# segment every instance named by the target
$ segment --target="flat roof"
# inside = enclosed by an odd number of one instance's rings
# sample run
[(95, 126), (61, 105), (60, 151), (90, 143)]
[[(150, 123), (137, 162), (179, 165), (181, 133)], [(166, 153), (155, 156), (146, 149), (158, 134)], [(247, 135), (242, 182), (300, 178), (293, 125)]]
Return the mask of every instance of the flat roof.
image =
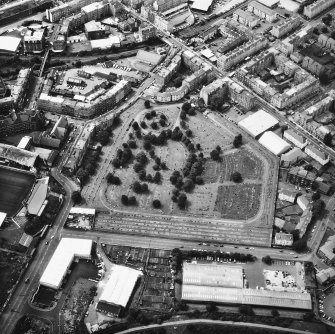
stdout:
[(41, 208), (46, 198), (48, 189), (48, 184), (41, 183), (37, 183), (34, 187), (33, 191), (27, 202), (27, 209), (29, 213), (30, 214), (37, 215)]
[(95, 216), (95, 209), (89, 208), (76, 207), (72, 207), (69, 213), (70, 214), (76, 214), (87, 215), (91, 215)]
[(213, 1), (214, 0), (194, 0), (192, 5), (191, 6), (192, 9), (202, 11), (207, 12)]
[(271, 131), (267, 131), (260, 137), (259, 142), (261, 144), (271, 152), (276, 155), (280, 155), (284, 153), (290, 149), (291, 145), (276, 134)]
[(32, 139), (32, 137), (28, 136), (23, 136), (25, 137), (21, 138), (20, 142), (18, 143), (17, 147), (21, 149), (25, 149), (29, 143)]
[(153, 52), (149, 52), (144, 50), (139, 50), (135, 58), (141, 61), (150, 63), (156, 65), (159, 63), (162, 57), (162, 56), (158, 54)]
[(1, 227), (7, 216), (7, 213), (3, 212), (0, 212), (0, 227)]
[(208, 286), (217, 285), (228, 287), (236, 287), (243, 288), (243, 272), (242, 267), (235, 266), (231, 266), (215, 264), (208, 264), (190, 263), (184, 262), (183, 267), (183, 284), (200, 285), (204, 285)]
[(278, 4), (279, 2), (279, 0), (258, 0), (256, 1), (266, 6), (271, 8)]
[(0, 36), (0, 42), (1, 48), (0, 46), (0, 51), (13, 52), (13, 53), (17, 51), (21, 42), (21, 38), (12, 36)]
[(219, 287), (208, 286), (188, 285), (183, 285), (182, 290), (182, 299), (190, 301), (197, 301), (223, 303), (240, 304), (250, 305), (267, 306), (287, 308), (301, 309), (312, 310), (312, 305), (310, 293), (294, 292), (285, 292), (269, 290), (246, 289)]
[(40, 279), (40, 284), (54, 289), (58, 289), (61, 286), (63, 278), (66, 276), (67, 271), (75, 257), (84, 258), (91, 258), (92, 240), (82, 239), (66, 238), (62, 238), (59, 243)]
[(279, 124), (278, 120), (274, 117), (268, 113), (263, 110), (258, 110), (258, 111), (251, 115), (245, 118), (238, 123), (239, 126), (247, 132), (254, 137), (256, 137), (266, 131), (275, 126)]
[(36, 159), (38, 155), (35, 153), (25, 150), (21, 149), (17, 147), (1, 143), (0, 144), (0, 156), (1, 158), (10, 160), (27, 167), (33, 167), (35, 163)]
[(114, 265), (111, 270), (111, 274), (107, 283), (99, 299), (99, 302), (104, 302), (110, 304), (119, 305), (123, 307), (126, 307), (133, 290), (138, 279), (138, 277), (142, 275), (140, 271), (127, 267), (118, 265)]

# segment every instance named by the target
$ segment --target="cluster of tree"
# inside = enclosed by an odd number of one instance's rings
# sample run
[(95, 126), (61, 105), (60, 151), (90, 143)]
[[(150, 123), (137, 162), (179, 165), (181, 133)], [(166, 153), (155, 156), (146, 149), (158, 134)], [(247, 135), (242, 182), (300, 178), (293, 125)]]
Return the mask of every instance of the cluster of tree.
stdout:
[(328, 14), (323, 17), (322, 16), (322, 21), (325, 25), (330, 26), (332, 21), (332, 16), (330, 13)]
[(148, 185), (146, 183), (142, 183), (142, 185), (140, 182), (136, 181), (132, 184), (132, 188), (134, 192), (139, 194), (148, 192)]
[(333, 137), (331, 133), (330, 132), (326, 134), (323, 140), (324, 144), (330, 147), (331, 145), (332, 147), (332, 139)]
[(118, 149), (117, 152), (116, 156), (113, 160), (112, 163), (115, 168), (118, 168), (126, 166), (131, 160), (133, 158), (133, 154), (130, 148), (128, 147), (127, 147), (122, 150), (123, 149)]
[(95, 133), (95, 139), (103, 145), (103, 146), (108, 144), (109, 140), (112, 135), (112, 131), (111, 127), (107, 127), (103, 128), (97, 128), (97, 129)]
[(316, 217), (320, 215), (323, 211), (325, 207), (325, 204), (323, 200), (319, 198), (320, 199), (315, 200), (312, 207), (311, 211), (312, 211), (314, 217)]
[(232, 172), (231, 179), (232, 181), (236, 183), (239, 183), (243, 181), (242, 176), (239, 172), (234, 172), (233, 174)]
[(157, 114), (155, 110), (151, 110), (151, 111), (146, 112), (145, 117), (147, 120), (151, 120), (153, 118), (157, 116)]
[(183, 254), (179, 248), (174, 248), (171, 252), (172, 257), (170, 261), (170, 265), (172, 269), (176, 271), (177, 274), (181, 269), (182, 267), (183, 258)]
[(221, 157), (220, 158), (221, 148), (218, 144), (218, 146), (216, 146), (216, 148), (210, 152), (210, 157), (215, 161), (219, 161)]
[(209, 105), (212, 110), (215, 110), (221, 112), (222, 110), (222, 106), (227, 98), (228, 93), (228, 89), (226, 85), (223, 88), (211, 96), (210, 103)]
[(82, 185), (86, 183), (87, 182), (89, 177), (89, 173), (88, 170), (82, 167), (80, 168), (79, 168), (76, 174), (77, 179), (79, 180)]
[(71, 197), (71, 198), (75, 205), (80, 203), (82, 201), (82, 197), (80, 191), (73, 191)]
[(271, 265), (272, 263), (272, 258), (268, 255), (266, 255), (266, 256), (262, 258), (262, 262), (263, 262), (268, 265)]
[(192, 116), (196, 115), (196, 112), (194, 107), (192, 107), (192, 106), (189, 102), (185, 102), (182, 106), (182, 110), (181, 115), (184, 111), (185, 115), (185, 118), (180, 117), (183, 119), (187, 118), (186, 117), (186, 115)]
[(114, 175), (115, 174), (109, 173), (108, 173), (106, 177), (106, 180), (108, 184), (119, 185), (121, 184), (121, 181), (119, 177)]
[(252, 255), (251, 254), (237, 253), (229, 253), (218, 251), (205, 251), (189, 250), (191, 251), (183, 252), (184, 256), (184, 259), (203, 258), (211, 257), (217, 260), (230, 260), (240, 262), (254, 262), (256, 258)]
[(300, 239), (295, 241), (292, 245), (292, 249), (297, 252), (303, 252), (307, 250), (307, 239), (305, 236)]
[(122, 194), (121, 199), (122, 204), (128, 206), (135, 205), (137, 204), (136, 199), (136, 197), (134, 196), (130, 196), (128, 197), (127, 195), (123, 195)]
[(41, 217), (39, 216), (35, 216), (33, 217), (29, 217), (24, 227), (24, 232), (29, 235), (34, 235), (42, 229), (46, 224), (45, 220)]
[(167, 169), (166, 163), (161, 161), (161, 158), (156, 156), (154, 150), (150, 150), (149, 153), (150, 157), (155, 161), (155, 165), (153, 167), (154, 170), (157, 171), (162, 170), (160, 169), (165, 170)]
[[(202, 157), (200, 157), (193, 153), (191, 153), (188, 157), (185, 166), (182, 171), (183, 175), (189, 179), (194, 183), (199, 185), (203, 184), (203, 178), (200, 176), (203, 172), (203, 163), (204, 161)], [(186, 188), (185, 191), (187, 191)]]
[(239, 135), (235, 136), (233, 143), (233, 145), (235, 148), (239, 148), (242, 144), (242, 136), (241, 134), (237, 134)]
[(327, 72), (321, 72), (319, 75), (319, 80), (322, 85), (326, 85), (329, 84), (330, 80), (330, 78)]
[(144, 106), (147, 108), (150, 108), (151, 104), (149, 100), (145, 100), (144, 102)]
[(158, 136), (150, 132), (147, 134), (143, 136), (144, 143), (143, 144), (144, 148), (149, 151), (152, 147), (152, 145), (157, 146), (165, 145), (166, 141), (171, 138), (172, 134), (171, 130), (169, 128), (168, 130), (164, 130), (160, 132)]
[(185, 193), (181, 193), (179, 189), (175, 188), (172, 192), (173, 192), (173, 194), (171, 198), (173, 202), (177, 203), (178, 207), (181, 209), (185, 209), (187, 204), (187, 197)]

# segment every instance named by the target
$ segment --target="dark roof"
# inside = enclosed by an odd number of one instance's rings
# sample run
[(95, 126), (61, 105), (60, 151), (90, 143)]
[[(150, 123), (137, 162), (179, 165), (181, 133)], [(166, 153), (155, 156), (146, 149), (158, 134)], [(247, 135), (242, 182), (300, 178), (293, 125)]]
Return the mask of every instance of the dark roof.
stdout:
[(120, 313), (122, 309), (122, 306), (111, 304), (110, 304), (103, 302), (99, 301), (97, 305), (97, 310), (101, 312), (108, 313), (110, 313), (114, 315), (119, 316)]

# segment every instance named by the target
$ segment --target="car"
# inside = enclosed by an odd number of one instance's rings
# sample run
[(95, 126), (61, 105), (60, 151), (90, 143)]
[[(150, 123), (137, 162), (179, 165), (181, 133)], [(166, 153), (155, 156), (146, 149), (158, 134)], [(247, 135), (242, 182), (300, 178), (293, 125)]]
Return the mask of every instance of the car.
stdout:
[(296, 254), (293, 252), (288, 253), (291, 255), (292, 255)]
[(48, 245), (49, 241), (46, 241), (45, 244)]
[(281, 253), (283, 253), (283, 250), (278, 251)]
[(238, 246), (234, 246), (234, 248), (238, 248)]
[(27, 284), (29, 282), (30, 278), (28, 278), (30, 277), (26, 278), (24, 282)]

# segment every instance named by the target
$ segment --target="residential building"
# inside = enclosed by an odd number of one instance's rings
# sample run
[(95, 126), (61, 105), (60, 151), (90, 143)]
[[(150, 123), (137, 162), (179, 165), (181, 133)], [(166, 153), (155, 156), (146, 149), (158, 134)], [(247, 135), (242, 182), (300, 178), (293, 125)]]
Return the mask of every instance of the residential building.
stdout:
[(277, 20), (277, 13), (271, 9), (265, 6), (257, 1), (253, 1), (248, 4), (248, 11), (249, 11), (254, 14), (271, 23)]
[(330, 7), (335, 4), (335, 0), (319, 0), (317, 1), (304, 7), (304, 15), (311, 19), (313, 18), (324, 11)]
[(316, 273), (316, 279), (318, 283), (322, 285), (331, 281), (335, 278), (335, 269), (333, 268), (327, 268), (321, 270)]
[(329, 110), (329, 108), (332, 104), (334, 101), (335, 95), (335, 91), (333, 90), (331, 90), (326, 97), (321, 100), (315, 104), (310, 107), (306, 109), (305, 113), (310, 116), (315, 117), (319, 116), (320, 115), (324, 112)]
[(297, 196), (297, 192), (296, 191), (292, 191), (284, 189), (282, 189), (278, 191), (278, 199), (292, 203), (296, 203), (295, 202)]
[(296, 16), (291, 16), (289, 19), (285, 20), (284, 20), (277, 25), (273, 26), (272, 31), (271, 29), (271, 34), (277, 38), (281, 38), (283, 36), (287, 34), (293, 30), (299, 27), (301, 23), (300, 18)]
[(223, 53), (227, 52), (248, 41), (249, 40), (246, 33), (239, 29), (233, 25), (231, 23), (235, 21), (225, 21), (219, 28), (220, 33), (223, 37), (222, 41), (218, 50), (218, 52)]
[(303, 149), (307, 144), (306, 138), (294, 131), (294, 130), (289, 129), (284, 132), (284, 138), (285, 138), (295, 145), (297, 147), (301, 149)]
[(307, 210), (308, 206), (309, 208), (310, 203), (309, 199), (305, 196), (307, 195), (302, 195), (297, 198), (297, 203), (299, 206), (303, 211)]
[(323, 165), (327, 164), (330, 160), (326, 153), (325, 153), (321, 151), (315, 147), (311, 145), (309, 145), (305, 147), (305, 153), (311, 157), (322, 165)]
[(23, 39), (24, 51), (27, 53), (40, 53), (45, 50), (44, 49), (45, 42), (44, 29), (42, 30), (34, 30), (36, 31), (27, 30), (27, 31)]
[(293, 33), (292, 35), (286, 38), (282, 41), (276, 46), (280, 51), (286, 55), (289, 55), (294, 52), (297, 51), (298, 46), (302, 44), (306, 41), (312, 36), (314, 27), (313, 25), (307, 25), (298, 31)]
[(97, 39), (104, 38), (106, 33), (105, 28), (105, 26), (100, 23), (102, 22), (96, 22), (95, 19), (84, 24), (85, 30), (85, 34), (87, 38), (87, 39), (92, 40)]
[(288, 182), (292, 184), (304, 187), (311, 187), (314, 181), (316, 180), (317, 176), (312, 172), (310, 172), (306, 170), (301, 167), (296, 166), (289, 169), (287, 176), (286, 182)]
[(140, 26), (139, 29), (139, 34), (142, 41), (145, 41), (156, 36), (156, 28), (153, 26), (148, 24), (143, 21)]
[(201, 97), (204, 101), (206, 105), (209, 105), (211, 96), (218, 92), (219, 91), (224, 87), (227, 82), (226, 80), (222, 79), (217, 79), (208, 85), (203, 87), (200, 92), (200, 99)]
[(319, 249), (319, 254), (324, 258), (331, 264), (335, 263), (335, 255), (334, 251), (335, 245), (335, 235), (331, 235), (333, 236), (329, 236), (327, 240)]
[(289, 233), (286, 233), (280, 232), (275, 234), (275, 245), (282, 246), (292, 246), (293, 242), (293, 235)]
[(257, 16), (245, 11), (241, 9), (238, 9), (234, 11), (233, 15), (233, 19), (242, 24), (248, 27), (253, 28), (257, 25), (259, 24), (260, 20)]
[(246, 43), (224, 55), (218, 56), (218, 67), (223, 70), (227, 70), (232, 67), (236, 65), (242, 61), (247, 57), (251, 56), (267, 46), (268, 42), (264, 37), (256, 37), (256, 38)]
[(301, 216), (299, 221), (297, 225), (296, 224), (296, 229), (299, 230), (299, 238), (302, 238), (305, 234), (308, 227), (312, 219), (312, 212), (308, 209), (306, 209)]

